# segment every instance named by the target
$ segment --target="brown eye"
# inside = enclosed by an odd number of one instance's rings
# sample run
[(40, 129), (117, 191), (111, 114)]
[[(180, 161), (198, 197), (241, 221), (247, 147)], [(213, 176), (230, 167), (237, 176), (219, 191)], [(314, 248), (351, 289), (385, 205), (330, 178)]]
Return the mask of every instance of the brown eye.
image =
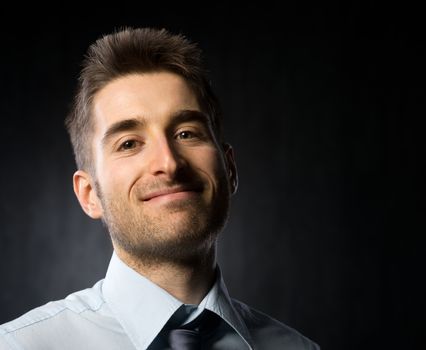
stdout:
[(194, 137), (194, 134), (191, 132), (187, 131), (183, 131), (181, 132), (176, 136), (180, 139), (189, 139)]
[(124, 142), (123, 142), (120, 147), (121, 150), (128, 150), (132, 149), (136, 147), (137, 143), (135, 140), (128, 140)]

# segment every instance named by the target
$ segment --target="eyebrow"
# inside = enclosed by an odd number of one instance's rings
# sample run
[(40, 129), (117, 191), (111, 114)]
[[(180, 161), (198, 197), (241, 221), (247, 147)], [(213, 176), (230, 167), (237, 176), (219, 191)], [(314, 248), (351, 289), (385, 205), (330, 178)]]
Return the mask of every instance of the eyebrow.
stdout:
[(112, 124), (107, 130), (104, 135), (101, 142), (104, 146), (108, 143), (109, 139), (113, 137), (113, 136), (122, 132), (133, 130), (140, 128), (141, 128), (146, 124), (144, 118), (140, 117), (136, 117), (138, 118), (134, 118), (122, 120)]
[(172, 117), (172, 123), (170, 124), (174, 125), (179, 124), (185, 122), (199, 122), (208, 126), (211, 126), (211, 122), (209, 117), (208, 116), (208, 115), (201, 111), (195, 110), (182, 110), (175, 113)]
[[(142, 116), (136, 116), (138, 117), (122, 120), (112, 124), (107, 130), (102, 138), (102, 145), (106, 145), (111, 137), (120, 133), (137, 129), (142, 128), (147, 124), (146, 119)], [(182, 123), (192, 121), (199, 122), (206, 125), (210, 127), (211, 123), (210, 119), (207, 114), (203, 112), (195, 110), (181, 110), (172, 115), (171, 120), (172, 118), (171, 126)]]

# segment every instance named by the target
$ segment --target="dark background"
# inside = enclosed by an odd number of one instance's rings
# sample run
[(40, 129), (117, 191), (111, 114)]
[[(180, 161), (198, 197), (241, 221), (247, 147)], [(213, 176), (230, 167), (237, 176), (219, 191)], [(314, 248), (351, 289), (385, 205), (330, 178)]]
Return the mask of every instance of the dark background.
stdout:
[[(369, 2), (364, 5), (310, 6), (306, 4), (278, 7), (241, 6), (237, 8), (199, 4), (199, 8), (116, 4), (114, 8), (93, 11), (65, 7), (50, 16), (2, 12), (0, 65), (0, 148), (1, 152), (0, 251), (0, 323), (10, 320), (32, 308), (93, 284), (104, 276), (111, 253), (110, 242), (100, 223), (92, 221), (83, 214), (72, 191), (71, 180), (75, 167), (69, 142), (63, 124), (75, 86), (81, 60), (88, 46), (102, 34), (124, 25), (164, 27), (185, 34), (203, 48), (214, 86), (223, 104), (227, 139), (235, 146), (241, 186), (233, 201), (230, 223), (221, 237), (219, 255), (220, 263), (231, 294), (299, 330), (326, 349), (406, 349), (423, 347), (426, 340), (425, 276), (424, 169), (425, 151), (423, 126), (425, 98), (424, 75), (425, 58), (424, 19), (419, 8)], [(37, 8), (38, 13), (52, 9)]]

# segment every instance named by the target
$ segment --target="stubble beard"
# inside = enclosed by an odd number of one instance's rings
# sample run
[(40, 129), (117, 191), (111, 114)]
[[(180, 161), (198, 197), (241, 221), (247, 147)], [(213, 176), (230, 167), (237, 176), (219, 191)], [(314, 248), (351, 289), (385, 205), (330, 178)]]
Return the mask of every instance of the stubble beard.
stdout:
[(191, 199), (163, 204), (156, 213), (143, 207), (143, 202), (136, 206), (130, 206), (128, 201), (120, 197), (112, 196), (102, 192), (98, 183), (97, 190), (103, 209), (104, 214), (102, 220), (109, 232), (114, 245), (118, 247), (137, 260), (146, 265), (158, 264), (163, 262), (190, 265), (201, 259), (206, 259), (208, 254), (214, 249), (218, 235), (223, 228), (228, 218), (230, 193), (226, 183), (223, 179), (219, 185), (220, 192), (212, 203), (206, 204), (201, 195)]

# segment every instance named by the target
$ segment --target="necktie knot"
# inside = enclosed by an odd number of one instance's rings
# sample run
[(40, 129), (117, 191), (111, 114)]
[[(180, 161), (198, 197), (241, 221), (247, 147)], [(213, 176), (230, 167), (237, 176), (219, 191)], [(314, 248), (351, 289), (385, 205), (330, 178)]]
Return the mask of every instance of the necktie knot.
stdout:
[(168, 338), (169, 340), (169, 344), (172, 350), (192, 350), (201, 349), (201, 345), (214, 331), (219, 324), (220, 318), (216, 315), (208, 310), (204, 310), (201, 315), (191, 322), (178, 328), (170, 330)]
[(192, 350), (199, 349), (201, 345), (200, 333), (195, 330), (181, 328), (179, 329), (174, 329), (170, 331), (169, 336), (169, 343), (172, 350)]

